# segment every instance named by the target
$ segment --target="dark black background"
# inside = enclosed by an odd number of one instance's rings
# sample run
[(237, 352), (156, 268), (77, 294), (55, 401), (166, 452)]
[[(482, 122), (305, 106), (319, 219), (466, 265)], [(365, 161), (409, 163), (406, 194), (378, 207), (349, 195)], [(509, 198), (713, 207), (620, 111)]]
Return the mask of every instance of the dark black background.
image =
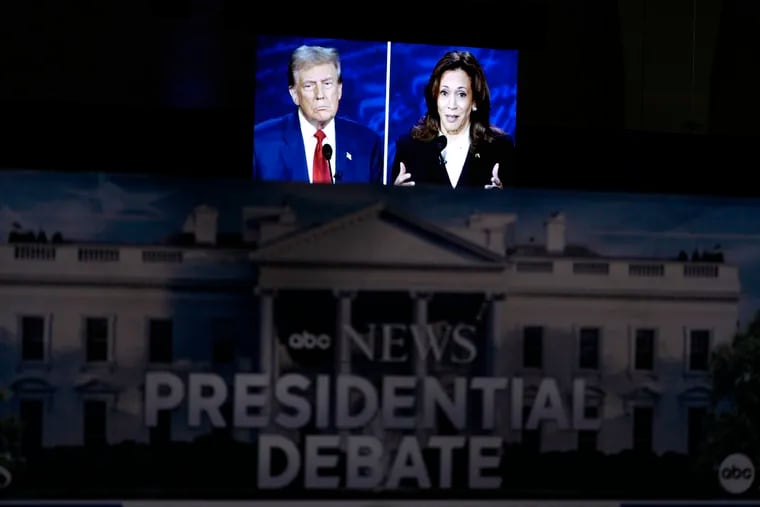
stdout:
[(475, 0), (453, 4), (421, 3), (417, 14), (407, 12), (410, 2), (355, 2), (342, 6), (326, 2), (299, 4), (219, 0), (5, 2), (0, 8), (0, 168), (148, 173), (202, 177), (248, 177), (251, 159), (255, 38), (258, 32), (514, 48), (520, 49), (517, 140), (520, 165), (509, 184), (531, 187), (760, 196), (749, 181), (756, 164), (760, 78), (760, 7), (755, 0), (521, 0), (517, 1)]

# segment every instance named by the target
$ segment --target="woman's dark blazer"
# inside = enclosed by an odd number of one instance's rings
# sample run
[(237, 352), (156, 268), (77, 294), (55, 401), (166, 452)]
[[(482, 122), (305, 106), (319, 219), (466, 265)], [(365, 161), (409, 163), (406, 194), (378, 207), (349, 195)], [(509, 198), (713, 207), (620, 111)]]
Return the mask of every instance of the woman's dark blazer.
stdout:
[[(416, 140), (408, 133), (398, 139), (396, 145), (396, 150), (392, 167), (391, 177), (388, 183), (392, 185), (400, 171), (400, 163), (404, 162), (406, 170), (412, 176), (406, 181), (414, 181), (416, 185), (440, 185), (451, 186), (449, 178), (441, 156), (441, 152), (435, 140), (427, 141)], [(483, 187), (491, 183), (492, 172), (495, 164), (499, 162), (499, 177), (503, 184), (512, 174), (514, 163), (514, 144), (511, 137), (506, 134), (500, 134), (489, 143), (483, 142), (476, 147), (471, 144), (457, 187)]]

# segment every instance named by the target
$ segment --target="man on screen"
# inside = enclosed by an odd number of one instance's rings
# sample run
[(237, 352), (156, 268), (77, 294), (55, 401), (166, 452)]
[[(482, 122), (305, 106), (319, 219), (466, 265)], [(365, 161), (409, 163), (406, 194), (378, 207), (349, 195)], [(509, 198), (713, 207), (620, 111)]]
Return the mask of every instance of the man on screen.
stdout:
[(336, 49), (316, 46), (300, 46), (292, 53), (288, 70), (289, 93), (296, 108), (292, 113), (257, 124), (254, 128), (254, 146), (253, 177), (254, 181), (285, 181), (311, 183), (382, 183), (383, 157), (381, 138), (369, 128), (354, 121), (336, 116), (342, 94), (342, 82), (340, 56)]

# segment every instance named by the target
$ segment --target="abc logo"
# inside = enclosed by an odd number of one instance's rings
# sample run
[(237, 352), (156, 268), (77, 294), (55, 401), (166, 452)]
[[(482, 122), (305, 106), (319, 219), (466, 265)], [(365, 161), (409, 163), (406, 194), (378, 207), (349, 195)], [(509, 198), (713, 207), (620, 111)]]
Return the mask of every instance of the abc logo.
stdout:
[(0, 465), (0, 489), (6, 488), (11, 485), (12, 477), (10, 471)]
[(736, 453), (728, 456), (721, 462), (718, 472), (721, 486), (728, 492), (734, 494), (739, 494), (743, 493), (749, 489), (753, 483), (755, 470), (751, 461), (745, 454)]
[(291, 334), (288, 340), (288, 347), (293, 350), (312, 350), (316, 349), (323, 350), (330, 348), (332, 341), (331, 337), (326, 334), (315, 335), (304, 331), (305, 332)]

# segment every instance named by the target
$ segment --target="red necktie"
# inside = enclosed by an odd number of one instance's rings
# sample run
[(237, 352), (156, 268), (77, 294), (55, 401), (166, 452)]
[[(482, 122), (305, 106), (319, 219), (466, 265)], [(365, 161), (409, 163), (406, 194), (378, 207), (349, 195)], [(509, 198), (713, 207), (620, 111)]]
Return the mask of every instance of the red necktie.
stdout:
[(322, 151), (323, 143), (322, 145), (323, 140), (326, 136), (323, 130), (317, 130), (314, 135), (317, 139), (317, 143), (313, 160), (313, 183), (332, 183), (331, 174), (327, 159), (324, 156)]

